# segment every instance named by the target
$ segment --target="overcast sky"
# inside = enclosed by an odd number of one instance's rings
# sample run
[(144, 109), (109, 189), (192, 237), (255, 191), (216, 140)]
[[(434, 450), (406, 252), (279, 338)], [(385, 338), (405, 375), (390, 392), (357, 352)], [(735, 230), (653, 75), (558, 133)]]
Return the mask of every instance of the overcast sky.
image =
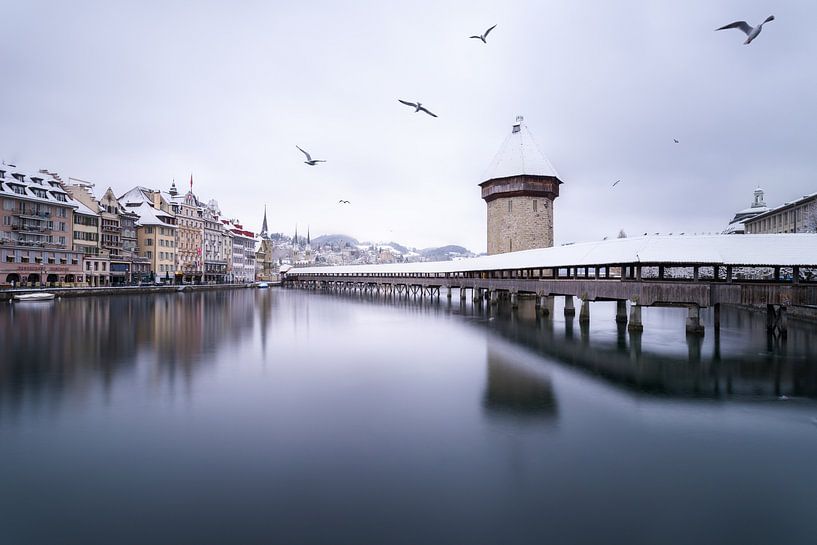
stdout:
[[(817, 190), (817, 2), (756, 0), (663, 2), (646, 1), (462, 2), (126, 2), (100, 1), (44, 2), (28, 0), (0, 3), (0, 110), (0, 159), (92, 181), (100, 194), (110, 185), (118, 195), (137, 184), (167, 190), (172, 179), (185, 188), (192, 172), (198, 197), (218, 200), (223, 212), (257, 231), (266, 202), (271, 230), (292, 234), (297, 221), (300, 232), (349, 234), (363, 240), (396, 241), (422, 247), (453, 243), (484, 252), (486, 211), (477, 185), (519, 113), (565, 183), (555, 206), (555, 242), (597, 240), (617, 233), (722, 231), (736, 210), (749, 206), (755, 186), (761, 185), (771, 206)], [(742, 18), (754, 25), (773, 13), (776, 18), (749, 47), (738, 30), (714, 32), (717, 27)], [(396, 99), (420, 100), (440, 117), (413, 113)], [(304, 165), (296, 144), (328, 162), (313, 168)], [(485, 45), (468, 37), (498, 23)]]

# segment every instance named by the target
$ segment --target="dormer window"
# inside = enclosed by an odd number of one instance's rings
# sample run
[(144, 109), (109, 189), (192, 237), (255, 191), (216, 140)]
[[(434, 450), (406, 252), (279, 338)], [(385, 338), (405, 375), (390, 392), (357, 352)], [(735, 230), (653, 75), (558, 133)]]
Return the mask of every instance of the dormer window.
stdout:
[(25, 195), (25, 187), (23, 186), (18, 185), (14, 184), (9, 184), (9, 188), (10, 186), (14, 192), (21, 195)]
[(12, 176), (16, 179), (21, 182), (24, 182), (24, 175), (18, 173), (14, 173)]
[(65, 195), (61, 193), (52, 192), (52, 194), (56, 200), (63, 202), (67, 202), (67, 199)]

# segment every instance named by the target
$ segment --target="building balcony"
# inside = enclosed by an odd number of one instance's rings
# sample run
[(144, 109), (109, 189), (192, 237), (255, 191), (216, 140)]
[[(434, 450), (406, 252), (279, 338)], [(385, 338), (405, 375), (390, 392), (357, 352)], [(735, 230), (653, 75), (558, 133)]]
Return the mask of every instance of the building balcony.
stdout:
[(120, 226), (116, 225), (103, 225), (101, 228), (103, 232), (119, 232), (123, 229)]
[(18, 232), (22, 234), (32, 234), (36, 236), (47, 236), (44, 234), (48, 231), (51, 231), (51, 229), (44, 227), (40, 227), (24, 225), (11, 225), (12, 230)]
[(25, 211), (17, 211), (12, 213), (12, 215), (17, 217), (36, 220), (45, 221), (51, 217), (51, 213), (41, 212), (36, 212), (29, 210)]

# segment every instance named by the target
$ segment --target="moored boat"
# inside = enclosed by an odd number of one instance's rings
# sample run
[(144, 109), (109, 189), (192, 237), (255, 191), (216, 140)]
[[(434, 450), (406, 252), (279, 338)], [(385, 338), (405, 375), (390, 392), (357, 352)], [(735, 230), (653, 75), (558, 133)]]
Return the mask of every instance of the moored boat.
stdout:
[(257, 284), (257, 288), (262, 289), (269, 288), (269, 284), (266, 282), (260, 282), (258, 283)]
[(41, 292), (37, 293), (31, 293), (16, 295), (13, 298), (14, 300), (22, 302), (27, 301), (44, 301), (51, 300), (55, 299), (55, 294), (46, 292)]

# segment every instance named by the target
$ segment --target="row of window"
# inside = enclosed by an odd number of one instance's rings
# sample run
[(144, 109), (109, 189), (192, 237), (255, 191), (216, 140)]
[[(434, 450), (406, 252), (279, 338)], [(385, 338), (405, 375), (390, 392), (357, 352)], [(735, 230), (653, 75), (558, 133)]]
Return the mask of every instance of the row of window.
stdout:
[[(93, 261), (93, 271), (100, 271), (100, 263), (101, 265), (101, 269), (103, 272), (107, 270), (107, 262)], [(92, 262), (90, 261), (85, 261), (85, 267), (86, 271), (90, 271)]]
[(74, 240), (95, 241), (99, 241), (98, 233), (92, 232), (74, 231), (74, 237), (73, 235)]

